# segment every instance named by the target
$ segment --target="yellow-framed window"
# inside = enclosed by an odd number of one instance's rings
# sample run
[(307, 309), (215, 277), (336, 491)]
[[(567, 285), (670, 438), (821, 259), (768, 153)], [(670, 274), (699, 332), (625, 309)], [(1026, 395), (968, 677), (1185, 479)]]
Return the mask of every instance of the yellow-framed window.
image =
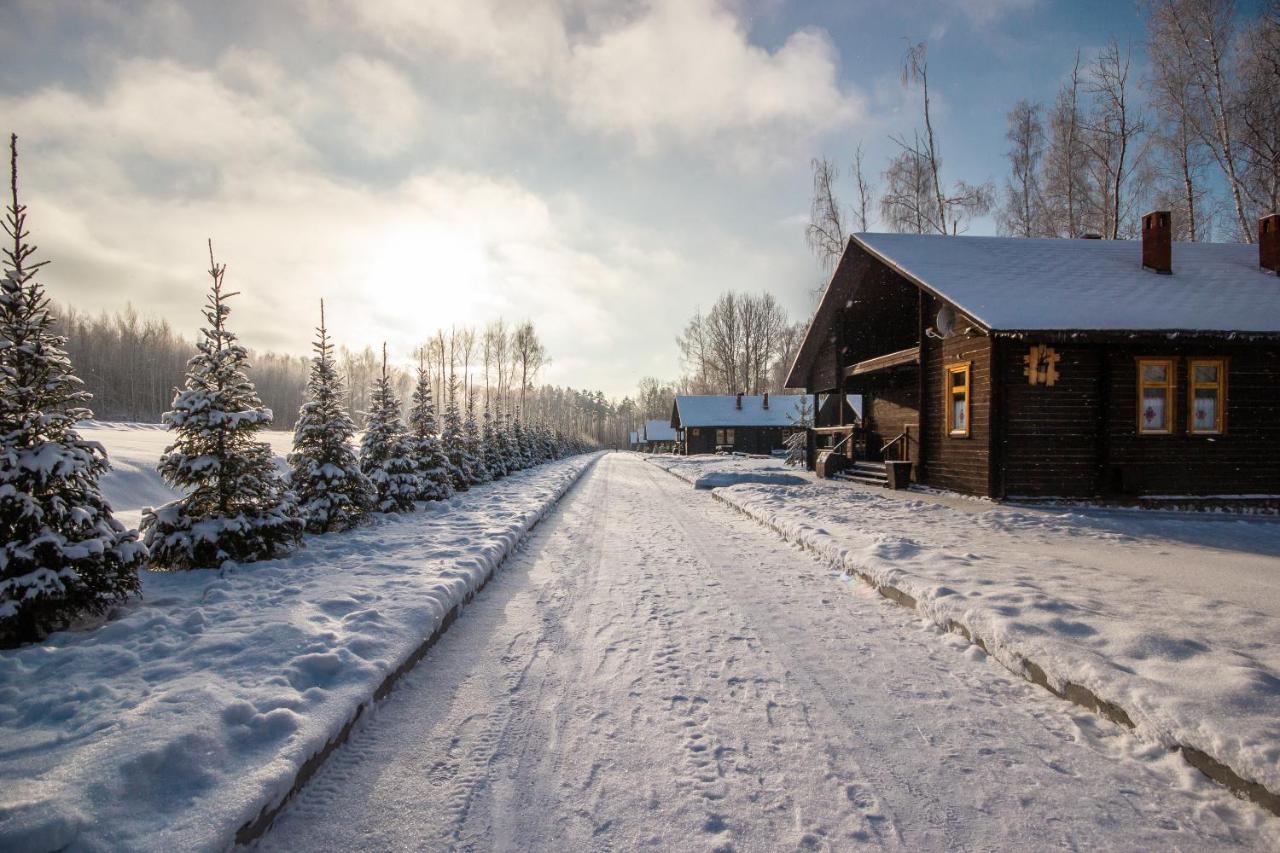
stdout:
[(1176, 383), (1176, 361), (1171, 358), (1138, 358), (1137, 363), (1138, 391), (1137, 396), (1137, 429), (1139, 434), (1154, 435), (1167, 435), (1173, 432)]
[(1188, 432), (1194, 434), (1221, 434), (1226, 432), (1227, 362), (1223, 358), (1208, 359), (1197, 358), (1188, 360)]
[(971, 362), (963, 362), (945, 366), (944, 406), (946, 415), (947, 434), (954, 437), (966, 437), (970, 435), (971, 410), (970, 391)]

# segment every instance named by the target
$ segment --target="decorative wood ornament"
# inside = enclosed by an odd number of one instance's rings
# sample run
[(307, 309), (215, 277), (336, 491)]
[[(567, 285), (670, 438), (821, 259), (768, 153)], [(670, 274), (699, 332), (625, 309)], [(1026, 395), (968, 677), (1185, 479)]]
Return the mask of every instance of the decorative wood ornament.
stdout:
[(1043, 345), (1032, 345), (1028, 355), (1023, 356), (1024, 366), (1024, 375), (1028, 377), (1029, 385), (1043, 385), (1051, 387), (1055, 385), (1059, 375), (1057, 368), (1060, 357), (1053, 348)]

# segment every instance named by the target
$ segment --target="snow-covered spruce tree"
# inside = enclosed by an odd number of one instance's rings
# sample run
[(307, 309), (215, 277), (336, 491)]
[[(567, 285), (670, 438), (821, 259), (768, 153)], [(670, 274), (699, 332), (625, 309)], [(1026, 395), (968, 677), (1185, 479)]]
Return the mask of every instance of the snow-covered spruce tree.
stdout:
[(532, 450), (529, 431), (522, 419), (521, 413), (517, 411), (514, 420), (512, 433), (515, 445), (515, 450), (518, 466), (522, 470), (531, 467), (533, 463)]
[(490, 409), (486, 407), (483, 416), (482, 436), (484, 460), (492, 478), (496, 480), (504, 477), (508, 473), (504, 453), (505, 445), (495, 424), (494, 418)]
[(410, 451), (419, 480), (418, 500), (443, 500), (451, 496), (453, 492), (451, 469), (440, 439), (432, 393), (430, 372), (420, 360), (409, 416), (409, 431)]
[(207, 325), (197, 346), (198, 352), (188, 363), (184, 385), (163, 417), (175, 437), (162, 456), (158, 468), (166, 482), (185, 496), (157, 508), (143, 510), (142, 527), (154, 566), (169, 569), (215, 568), (227, 560), (246, 562), (278, 556), (295, 547), (304, 529), (294, 496), (276, 470), (269, 444), (255, 439), (258, 432), (271, 424), (272, 412), (264, 407), (248, 375), (248, 353), (225, 324), (230, 312), (227, 300), (237, 294), (223, 292), (225, 265), (217, 265), (209, 241), (211, 286), (203, 312)]
[(809, 430), (813, 424), (813, 410), (807, 395), (802, 395), (800, 407), (796, 416), (788, 415), (792, 423), (793, 431), (783, 440), (787, 453), (784, 463), (792, 467), (807, 465)]
[(508, 475), (520, 470), (518, 449), (515, 439), (514, 426), (511, 414), (508, 410), (499, 414), (495, 426), (496, 435), (495, 439), (502, 453), (504, 467)]
[(83, 405), (88, 399), (64, 350), (65, 339), (55, 333), (47, 296), (35, 276), (43, 264), (31, 261), (36, 248), (27, 243), (26, 210), (19, 202), (17, 183), (17, 135), (11, 136), (11, 201), (3, 227), (13, 243), (4, 249), (4, 277), (0, 281), (0, 648), (37, 640), (81, 615), (99, 614), (139, 589), (137, 571), (147, 554), (135, 531), (124, 528), (100, 493), (98, 478), (109, 468), (102, 446), (79, 437), (74, 423), (92, 415)]
[(489, 482), (494, 479), (485, 459), (483, 439), (478, 422), (475, 415), (475, 400), (473, 394), (468, 397), (464, 427), (464, 434), (468, 451), (472, 461), (473, 484), (480, 484)]
[(300, 512), (308, 532), (317, 533), (349, 529), (357, 525), (374, 507), (376, 492), (372, 483), (362, 471), (351, 443), (355, 428), (344, 403), (344, 387), (333, 358), (333, 346), (328, 337), (325, 323), (324, 304), (321, 300), (321, 314), (307, 388), (307, 401), (301, 406), (295, 430), (293, 451), (287, 459), (291, 469), (290, 485), (297, 497)]
[(375, 381), (360, 450), (360, 465), (363, 472), (373, 483), (377, 493), (376, 508), (383, 512), (413, 511), (415, 499), (421, 490), (410, 441), (401, 417), (401, 403), (395, 392), (387, 367), (386, 346), (384, 342), (381, 376)]
[(450, 471), (455, 489), (464, 492), (475, 480), (475, 474), (458, 404), (458, 389), (456, 377), (451, 370), (448, 382), (448, 398), (445, 409), (441, 439), (444, 451), (450, 464)]

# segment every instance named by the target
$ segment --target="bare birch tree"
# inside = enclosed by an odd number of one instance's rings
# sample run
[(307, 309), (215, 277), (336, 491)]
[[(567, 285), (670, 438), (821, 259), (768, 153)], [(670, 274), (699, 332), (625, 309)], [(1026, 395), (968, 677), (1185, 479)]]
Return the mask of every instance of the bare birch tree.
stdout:
[(890, 137), (902, 150), (884, 174), (888, 187), (881, 201), (882, 217), (896, 230), (923, 233), (957, 234), (966, 229), (968, 219), (988, 213), (994, 205), (994, 189), (990, 183), (974, 184), (957, 180), (947, 193), (943, 190), (942, 161), (932, 116), (926, 44), (922, 42), (909, 46), (903, 63), (901, 79), (905, 88), (919, 84), (922, 95), (924, 134), (916, 133), (910, 143), (903, 135)]
[(1140, 193), (1132, 181), (1143, 164), (1145, 153), (1142, 137), (1146, 128), (1140, 112), (1134, 105), (1130, 81), (1131, 56), (1128, 50), (1122, 51), (1116, 41), (1111, 40), (1090, 66), (1089, 91), (1095, 102), (1086, 122), (1085, 147), (1089, 154), (1097, 201), (1101, 204), (1097, 210), (1105, 237), (1119, 240), (1122, 230), (1134, 228), (1134, 204)]
[(846, 237), (843, 216), (835, 194), (835, 185), (838, 180), (838, 168), (827, 158), (815, 158), (811, 163), (813, 174), (813, 196), (810, 214), (810, 221), (805, 230), (806, 243), (818, 258), (824, 270), (829, 273), (835, 268), (845, 249)]
[(1237, 15), (1233, 0), (1151, 0), (1148, 8), (1150, 47), (1153, 56), (1177, 55), (1189, 78), (1189, 88), (1195, 99), (1194, 107), (1187, 115), (1192, 129), (1211, 155), (1224, 177), (1234, 211), (1237, 236), (1249, 242), (1255, 239), (1247, 211), (1242, 150), (1236, 136), (1241, 123), (1236, 111), (1240, 102), (1232, 76), (1231, 51), (1237, 35)]
[(1006, 180), (1004, 203), (999, 213), (998, 224), (1001, 232), (1008, 235), (1024, 237), (1044, 236), (1048, 227), (1040, 175), (1045, 146), (1045, 137), (1040, 105), (1021, 99), (1008, 114), (1006, 137), (1011, 145), (1007, 153), (1011, 172)]

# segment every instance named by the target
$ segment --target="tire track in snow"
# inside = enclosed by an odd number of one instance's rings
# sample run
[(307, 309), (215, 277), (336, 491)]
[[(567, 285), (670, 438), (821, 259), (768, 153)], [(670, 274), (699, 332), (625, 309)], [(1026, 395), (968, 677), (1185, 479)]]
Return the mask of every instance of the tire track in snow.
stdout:
[(842, 579), (729, 509), (631, 457), (614, 455), (601, 460), (545, 520), (416, 670), (374, 714), (321, 782), (328, 796), (304, 794), (263, 843), (265, 849), (723, 850), (842, 849), (857, 846), (917, 849), (1074, 848), (1181, 849), (1266, 846), (1248, 811), (1191, 771), (1186, 777), (1121, 734), (1066, 714), (996, 668), (967, 658), (952, 642)]

